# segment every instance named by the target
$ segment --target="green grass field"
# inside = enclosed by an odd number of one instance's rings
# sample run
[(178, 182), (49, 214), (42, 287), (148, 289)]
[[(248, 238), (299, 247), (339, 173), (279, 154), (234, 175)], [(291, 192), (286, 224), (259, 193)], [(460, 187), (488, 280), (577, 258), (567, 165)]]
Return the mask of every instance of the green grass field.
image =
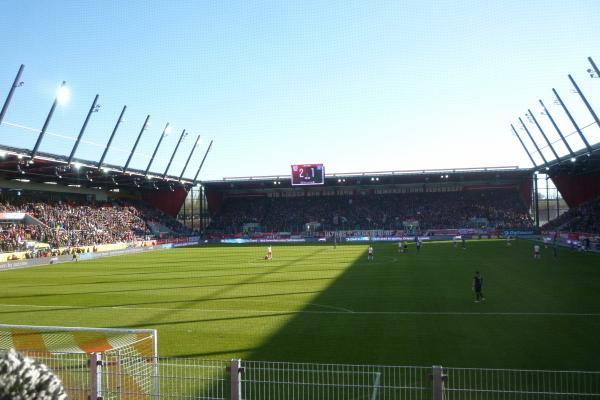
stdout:
[[(600, 256), (561, 249), (556, 259), (546, 248), (540, 261), (532, 259), (532, 243), (520, 240), (508, 248), (504, 241), (469, 242), (466, 251), (446, 243), (425, 243), (419, 255), (411, 244), (408, 254), (397, 254), (396, 244), (375, 244), (375, 261), (367, 261), (365, 245), (318, 245), (274, 246), (274, 260), (264, 261), (265, 246), (184, 248), (5, 272), (0, 273), (0, 323), (15, 324), (148, 328), (159, 329), (159, 355), (225, 359), (236, 357), (253, 360), (294, 361), (402, 365), (560, 369), (600, 370)], [(474, 304), (471, 282), (475, 269), (483, 272), (485, 302)]]

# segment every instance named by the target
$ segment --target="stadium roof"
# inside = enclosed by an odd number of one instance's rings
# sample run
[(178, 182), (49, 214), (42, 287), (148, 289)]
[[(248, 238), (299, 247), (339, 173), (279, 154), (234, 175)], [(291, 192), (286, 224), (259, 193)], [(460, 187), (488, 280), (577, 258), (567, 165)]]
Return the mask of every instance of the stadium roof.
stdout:
[(542, 173), (546, 173), (552, 176), (562, 174), (567, 174), (574, 175), (600, 173), (600, 142), (590, 146), (590, 149), (584, 148), (575, 152), (571, 155), (567, 155), (555, 160), (549, 161), (546, 164), (538, 166), (536, 169)]
[[(421, 183), (425, 184), (459, 182), (468, 181), (505, 179), (520, 180), (531, 177), (533, 169), (514, 166), (499, 167), (456, 168), (436, 169), (410, 170), (359, 172), (325, 174), (325, 186), (374, 186)], [(203, 185), (210, 189), (243, 189), (292, 188), (290, 175), (271, 175), (269, 176), (234, 177), (226, 177), (221, 180), (203, 181)], [(301, 186), (301, 188), (308, 188), (323, 187), (323, 185), (316, 185), (312, 186)]]
[(69, 165), (67, 156), (38, 152), (34, 160), (30, 158), (30, 150), (0, 145), (0, 175), (6, 179), (44, 183), (53, 182), (63, 185), (77, 185), (108, 190), (122, 188), (162, 189), (173, 190), (177, 187), (189, 187), (195, 184), (193, 180), (171, 175), (165, 175), (144, 171), (137, 169), (128, 169), (124, 173), (124, 167), (106, 164), (100, 166), (98, 162), (73, 158)]

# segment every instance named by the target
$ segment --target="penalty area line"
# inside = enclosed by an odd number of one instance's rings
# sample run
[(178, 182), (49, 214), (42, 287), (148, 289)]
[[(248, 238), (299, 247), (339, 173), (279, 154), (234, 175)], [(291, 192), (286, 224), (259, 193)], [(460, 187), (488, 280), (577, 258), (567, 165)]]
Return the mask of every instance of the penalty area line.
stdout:
[(301, 314), (332, 314), (355, 315), (381, 315), (448, 316), (558, 316), (593, 317), (600, 317), (600, 313), (578, 313), (556, 312), (437, 312), (415, 311), (358, 311), (335, 307), (337, 310), (326, 311), (308, 310), (266, 310), (244, 309), (211, 309), (160, 307), (139, 307), (117, 306), (85, 306), (51, 305), (13, 304), (0, 304), (0, 307), (9, 307), (36, 308), (45, 309), (49, 308), (56, 309), (87, 309), (85, 310), (101, 309), (129, 310), (134, 311), (138, 310), (143, 311), (147, 310), (152, 311), (181, 311), (204, 312), (225, 312), (267, 314), (278, 313)]

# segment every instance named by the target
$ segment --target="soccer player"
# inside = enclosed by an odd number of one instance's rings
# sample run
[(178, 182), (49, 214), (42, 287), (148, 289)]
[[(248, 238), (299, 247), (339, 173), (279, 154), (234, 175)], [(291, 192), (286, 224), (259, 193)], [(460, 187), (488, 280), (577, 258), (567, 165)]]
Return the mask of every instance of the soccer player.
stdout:
[(453, 248), (457, 248), (457, 245), (456, 236), (453, 236), (452, 241)]
[(416, 239), (416, 244), (415, 242), (417, 253), (421, 252), (420, 251), (421, 245), (421, 241), (417, 238)]
[(271, 260), (272, 258), (272, 247), (269, 245), (267, 249), (267, 253), (266, 258), (267, 260)]
[(466, 249), (466, 240), (464, 236), (461, 236), (462, 249)]
[(540, 259), (541, 257), (540, 250), (540, 246), (537, 244), (535, 244), (534, 247), (534, 259)]
[(403, 243), (404, 242), (400, 241), (398, 243), (398, 253), (402, 253), (404, 252), (403, 249)]
[(372, 246), (370, 245), (369, 244), (368, 251), (368, 260), (374, 260), (374, 251)]
[(544, 248), (546, 248), (547, 250), (548, 246), (550, 239), (549, 237), (545, 237), (543, 238)]
[(506, 240), (506, 244), (507, 248), (509, 246), (511, 246), (511, 236), (509, 235), (507, 235)]
[(483, 286), (483, 279), (480, 274), (477, 270), (473, 279), (472, 288), (475, 294), (475, 303), (478, 303), (486, 299), (483, 296), (482, 290)]

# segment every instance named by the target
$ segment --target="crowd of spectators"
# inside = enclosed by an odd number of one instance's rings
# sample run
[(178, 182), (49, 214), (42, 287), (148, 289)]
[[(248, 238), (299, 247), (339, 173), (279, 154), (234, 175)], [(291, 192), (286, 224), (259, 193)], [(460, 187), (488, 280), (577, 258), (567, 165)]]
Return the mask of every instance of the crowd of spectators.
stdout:
[(562, 231), (592, 233), (600, 233), (600, 197), (598, 197), (577, 207), (572, 208), (544, 226), (543, 229), (550, 230), (560, 229)]
[(527, 207), (516, 190), (482, 190), (480, 191), (404, 193), (400, 194), (369, 194), (350, 196), (296, 197), (278, 198), (263, 197), (231, 198), (226, 199), (217, 213), (213, 218), (209, 227), (211, 232), (239, 233), (249, 224), (259, 224), (264, 231), (279, 232), (302, 232), (306, 224), (318, 223), (323, 230), (346, 229), (402, 229), (404, 221), (417, 221), (421, 229), (465, 228), (484, 221), (486, 226), (501, 228), (532, 227), (532, 222)]
[(192, 232), (172, 218), (153, 208), (140, 204), (133, 204), (110, 202), (104, 202), (80, 204), (66, 201), (50, 202), (21, 201), (17, 203), (0, 203), (0, 213), (25, 213), (34, 218), (41, 223), (23, 223), (26, 221), (16, 221), (0, 224), (0, 252), (10, 252), (27, 250), (27, 242), (38, 242), (47, 243), (51, 248), (88, 246), (102, 244), (133, 241), (137, 238), (144, 238), (152, 234), (149, 224), (153, 222), (168, 227), (174, 236), (190, 235)]

